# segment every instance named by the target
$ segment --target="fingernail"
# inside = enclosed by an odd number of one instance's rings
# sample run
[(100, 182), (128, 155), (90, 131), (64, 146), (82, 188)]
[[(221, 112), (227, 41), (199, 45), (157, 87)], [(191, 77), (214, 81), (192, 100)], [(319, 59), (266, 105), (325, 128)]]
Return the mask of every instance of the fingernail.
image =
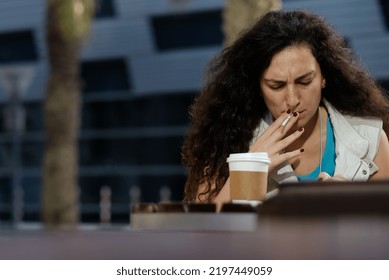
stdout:
[(293, 112), (293, 116), (296, 117), (298, 116), (298, 113), (297, 112)]
[(300, 150), (301, 153), (305, 151), (304, 150), (303, 148), (301, 149)]
[(302, 127), (301, 127), (297, 130), (301, 132), (305, 129)]
[(288, 109), (286, 113), (289, 114), (291, 113), (291, 109)]

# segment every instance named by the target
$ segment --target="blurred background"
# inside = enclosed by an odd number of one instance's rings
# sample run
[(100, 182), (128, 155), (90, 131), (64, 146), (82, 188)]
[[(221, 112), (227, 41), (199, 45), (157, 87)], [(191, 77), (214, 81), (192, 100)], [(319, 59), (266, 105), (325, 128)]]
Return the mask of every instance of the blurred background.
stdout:
[[(84, 223), (95, 223), (100, 221), (101, 202), (106, 202), (111, 212), (109, 219), (113, 223), (128, 223), (131, 203), (144, 202), (181, 201), (186, 177), (186, 170), (181, 164), (180, 150), (188, 123), (188, 107), (199, 92), (207, 62), (222, 50), (224, 39), (222, 27), (225, 0), (96, 0), (96, 8), (91, 31), (83, 46), (80, 56), (80, 63), (82, 86), (82, 106), (81, 129), (79, 135), (79, 157), (80, 221)], [(42, 107), (49, 72), (45, 34), (45, 0), (0, 0), (0, 221), (13, 220), (13, 211), (19, 211), (19, 222), (40, 222), (42, 206), (42, 160), (44, 145), (43, 111)], [(345, 36), (347, 42), (370, 72), (385, 88), (389, 89), (389, 2), (385, 0), (282, 0), (282, 9), (304, 9), (319, 13)], [(17, 115), (9, 114), (9, 107), (16, 102)]]

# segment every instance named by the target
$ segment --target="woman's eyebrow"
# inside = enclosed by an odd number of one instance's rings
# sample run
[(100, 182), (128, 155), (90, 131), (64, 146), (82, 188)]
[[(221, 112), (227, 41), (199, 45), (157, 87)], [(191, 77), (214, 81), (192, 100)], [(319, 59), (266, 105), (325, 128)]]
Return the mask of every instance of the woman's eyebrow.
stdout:
[(315, 71), (311, 71), (307, 73), (302, 75), (295, 79), (295, 81), (301, 80), (308, 77), (312, 75), (315, 76), (312, 74), (315, 74)]
[[(313, 74), (315, 74), (315, 71), (309, 71), (309, 72), (302, 75), (296, 78), (295, 81), (304, 79), (304, 78), (308, 77)], [(280, 83), (284, 83), (285, 81), (274, 79), (268, 79), (264, 78), (265, 81), (267, 82)]]
[(285, 81), (278, 80), (274, 79), (263, 79), (267, 82), (278, 83), (284, 83)]

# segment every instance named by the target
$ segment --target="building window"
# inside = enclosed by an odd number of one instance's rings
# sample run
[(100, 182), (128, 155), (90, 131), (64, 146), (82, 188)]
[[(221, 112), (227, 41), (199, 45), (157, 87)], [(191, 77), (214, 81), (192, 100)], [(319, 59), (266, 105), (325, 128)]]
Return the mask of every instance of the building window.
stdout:
[[(180, 148), (182, 144), (182, 140), (183, 136), (175, 136), (171, 137), (159, 136), (157, 137), (130, 138), (90, 139), (80, 141), (80, 164), (83, 166), (89, 166), (98, 165), (105, 166), (114, 165), (112, 166), (137, 164), (138, 165), (176, 165), (180, 166), (181, 157)], [(106, 138), (111, 136), (103, 132), (99, 134)], [(150, 149), (150, 147), (158, 147), (158, 149)], [(33, 155), (32, 151), (30, 154)]]
[(389, 29), (389, 2), (386, 0), (380, 0), (381, 8), (383, 9), (381, 9), (384, 16), (385, 24), (388, 31)]
[(21, 31), (2, 33), (0, 35), (0, 63), (10, 63), (19, 62), (36, 61), (38, 58), (33, 32), (30, 30), (25, 30)]
[(0, 186), (1, 184), (0, 193), (0, 213), (1, 221), (11, 221), (12, 217), (12, 188), (11, 186), (12, 182), (11, 178), (5, 177), (1, 177), (0, 180)]
[(221, 10), (213, 10), (215, 11), (200, 12), (184, 14), (163, 16), (155, 16), (151, 18), (151, 22), (154, 33), (157, 49), (162, 51), (167, 50), (189, 48), (211, 46), (217, 45), (218, 46), (222, 44), (223, 36), (221, 27), (222, 25), (222, 21)]
[(30, 132), (31, 131), (41, 131), (44, 129), (43, 126), (43, 121), (44, 115), (42, 102), (40, 101), (33, 101), (29, 102), (25, 102), (24, 105), (26, 118), (25, 121), (25, 127), (26, 131)]
[[(183, 92), (172, 94), (162, 94), (146, 96), (141, 96), (127, 100), (117, 100), (90, 102), (85, 102), (82, 108), (82, 125), (83, 129), (113, 129), (149, 127), (180, 126), (185, 126), (189, 123), (188, 116), (188, 107), (192, 104), (196, 94), (191, 92)], [(32, 115), (36, 111), (29, 110), (28, 114)]]
[(112, 17), (116, 14), (115, 13), (113, 2), (112, 0), (95, 0), (95, 18), (101, 18)]
[(112, 59), (93, 61), (87, 61), (82, 63), (81, 68), (81, 73), (83, 84), (83, 92), (96, 92), (109, 91), (130, 90), (130, 83), (128, 77), (128, 72), (126, 62), (123, 58), (118, 58), (116, 59)]

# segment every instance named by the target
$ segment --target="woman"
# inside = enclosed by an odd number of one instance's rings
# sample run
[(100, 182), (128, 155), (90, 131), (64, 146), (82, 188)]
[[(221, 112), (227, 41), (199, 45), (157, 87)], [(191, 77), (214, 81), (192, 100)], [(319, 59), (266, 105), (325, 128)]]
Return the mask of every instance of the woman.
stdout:
[(246, 32), (231, 46), (223, 50), (219, 57), (215, 58), (209, 68), (206, 84), (190, 109), (191, 121), (189, 132), (182, 148), (183, 160), (188, 168), (188, 178), (185, 188), (185, 201), (212, 202), (224, 202), (229, 200), (229, 177), (226, 159), (230, 153), (249, 152), (268, 152), (271, 160), (268, 191), (282, 183), (309, 180), (364, 180), (389, 178), (389, 146), (387, 136), (389, 129), (389, 102), (385, 93), (356, 60), (342, 38), (320, 16), (300, 11), (279, 11), (268, 13)]

